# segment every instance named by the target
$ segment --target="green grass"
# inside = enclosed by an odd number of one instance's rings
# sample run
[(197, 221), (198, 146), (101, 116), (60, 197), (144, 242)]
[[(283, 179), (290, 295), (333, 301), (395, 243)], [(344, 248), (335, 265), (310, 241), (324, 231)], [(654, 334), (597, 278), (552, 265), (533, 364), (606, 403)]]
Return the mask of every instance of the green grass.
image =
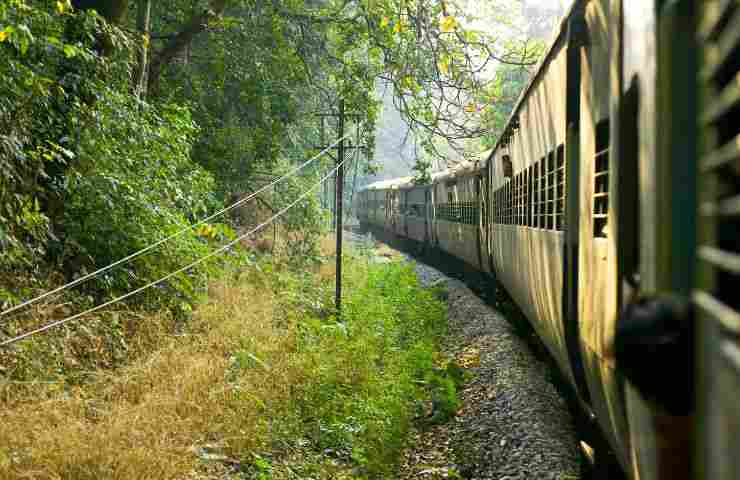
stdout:
[[(104, 362), (94, 368), (94, 352), (86, 347), (79, 351), (92, 357), (85, 365), (88, 374), (81, 378), (78, 367), (56, 370), (53, 383), (4, 390), (0, 405), (0, 478), (122, 479), (143, 478), (213, 478), (206, 472), (225, 471), (237, 464), (245, 478), (388, 478), (396, 468), (414, 419), (430, 400), (445, 416), (457, 409), (454, 372), (435, 365), (437, 345), (446, 328), (446, 310), (434, 291), (420, 287), (411, 265), (398, 263), (371, 265), (362, 255), (345, 259), (345, 297), (341, 320), (333, 312), (333, 276), (328, 264), (295, 272), (279, 261), (262, 261), (237, 277), (229, 276), (210, 285), (207, 301), (197, 307), (183, 334), (174, 336), (170, 316), (141, 318), (134, 334), (124, 329), (129, 340), (139, 338), (137, 354), (113, 369)], [(18, 360), (44, 364), (44, 345), (28, 343)]]

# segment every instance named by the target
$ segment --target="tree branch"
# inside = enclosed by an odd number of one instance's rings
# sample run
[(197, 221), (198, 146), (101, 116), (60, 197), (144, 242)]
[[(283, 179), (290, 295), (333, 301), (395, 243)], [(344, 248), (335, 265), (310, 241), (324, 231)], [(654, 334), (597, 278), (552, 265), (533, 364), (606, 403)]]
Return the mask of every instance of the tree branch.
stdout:
[(154, 56), (149, 67), (148, 77), (148, 91), (152, 94), (156, 94), (158, 90), (161, 73), (168, 64), (191, 43), (194, 37), (206, 30), (210, 21), (222, 14), (226, 6), (226, 0), (212, 0), (210, 4), (210, 9), (201, 12), (194, 15), (177, 34), (171, 37), (163, 49)]

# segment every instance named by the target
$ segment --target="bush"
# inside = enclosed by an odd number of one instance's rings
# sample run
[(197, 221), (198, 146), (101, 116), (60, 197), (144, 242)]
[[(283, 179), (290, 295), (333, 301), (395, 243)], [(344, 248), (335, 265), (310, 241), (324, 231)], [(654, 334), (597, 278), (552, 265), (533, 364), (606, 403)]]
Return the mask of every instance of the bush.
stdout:
[[(150, 105), (131, 95), (131, 81), (136, 45), (130, 34), (108, 24), (92, 11), (75, 12), (64, 2), (43, 2), (31, 5), (15, 0), (0, 0), (0, 149), (0, 274), (11, 282), (0, 282), (0, 304), (3, 308), (53, 286), (45, 277), (65, 282), (113, 262), (188, 226), (192, 221), (219, 207), (213, 177), (189, 157), (198, 132), (187, 107), (166, 104)], [(234, 236), (225, 225), (217, 225), (210, 236), (189, 231), (137, 262), (115, 269), (81, 288), (81, 293), (99, 300), (153, 281), (209, 252), (213, 242)], [(137, 299), (149, 307), (192, 302), (203, 283), (198, 281), (214, 267), (202, 266)], [(52, 274), (59, 270), (64, 278)]]
[[(220, 205), (213, 194), (214, 181), (210, 174), (190, 160), (189, 152), (197, 130), (185, 108), (165, 105), (157, 108), (144, 104), (132, 104), (126, 95), (111, 92), (98, 102), (98, 123), (83, 134), (78, 169), (71, 178), (62, 226), (68, 241), (63, 244), (60, 254), (68, 275), (82, 274), (113, 262), (189, 226), (194, 221), (217, 209)], [(210, 240), (194, 231), (190, 231), (168, 242), (139, 261), (114, 270), (97, 284), (104, 291), (120, 291), (137, 287), (161, 277), (208, 253), (211, 249)], [(196, 294), (192, 282), (208, 271), (207, 267), (199, 267), (169, 284), (171, 293), (189, 298)], [(230, 234), (222, 227), (217, 239), (222, 240)]]

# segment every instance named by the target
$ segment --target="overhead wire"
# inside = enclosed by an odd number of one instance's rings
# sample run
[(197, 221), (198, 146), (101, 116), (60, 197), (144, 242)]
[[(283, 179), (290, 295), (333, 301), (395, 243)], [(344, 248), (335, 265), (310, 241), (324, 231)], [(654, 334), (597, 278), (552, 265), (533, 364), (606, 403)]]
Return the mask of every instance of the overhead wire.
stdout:
[(48, 324), (0, 342), (0, 347), (6, 347), (30, 337), (63, 325), (122, 301), (146, 290), (161, 284), (171, 278), (190, 269), (227, 250), (243, 239), (261, 230), (280, 217), (304, 199), (336, 172), (347, 160), (343, 160), (333, 168), (318, 182), (313, 185), (287, 206), (276, 213), (267, 220), (249, 231), (239, 236), (215, 250), (191, 263), (141, 287), (113, 299), (74, 315)]
[(153, 250), (161, 245), (178, 237), (205, 223), (226, 213), (249, 201), (261, 193), (300, 171), (333, 148), (352, 134), (348, 134), (341, 138), (283, 176), (273, 181), (234, 203), (203, 219), (127, 256), (61, 286), (48, 291), (36, 297), (9, 308), (0, 312), (0, 317), (2, 317), (37, 303), (42, 300), (68, 289), (74, 287), (143, 255)]

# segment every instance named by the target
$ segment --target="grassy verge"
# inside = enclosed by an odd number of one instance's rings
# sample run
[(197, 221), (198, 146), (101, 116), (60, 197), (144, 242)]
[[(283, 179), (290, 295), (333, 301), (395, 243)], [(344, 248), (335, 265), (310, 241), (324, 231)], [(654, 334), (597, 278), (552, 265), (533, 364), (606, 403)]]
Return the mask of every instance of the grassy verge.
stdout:
[(183, 335), (161, 334), (169, 329), (168, 322), (152, 317), (153, 335), (140, 334), (146, 351), (124, 367), (89, 371), (85, 381), (30, 385), (22, 395), (5, 393), (0, 411), (0, 478), (62, 478), (75, 479), (202, 478), (229, 470), (244, 478), (296, 478), (387, 477), (395, 468), (413, 418), (430, 394), (430, 387), (444, 384), (434, 372), (435, 345), (445, 329), (445, 309), (432, 292), (421, 288), (410, 265), (399, 264), (372, 265), (360, 256), (347, 260), (343, 317), (338, 321), (331, 308), (333, 276), (329, 267), (295, 273), (267, 260), (235, 277), (211, 285), (207, 302), (198, 308)]

